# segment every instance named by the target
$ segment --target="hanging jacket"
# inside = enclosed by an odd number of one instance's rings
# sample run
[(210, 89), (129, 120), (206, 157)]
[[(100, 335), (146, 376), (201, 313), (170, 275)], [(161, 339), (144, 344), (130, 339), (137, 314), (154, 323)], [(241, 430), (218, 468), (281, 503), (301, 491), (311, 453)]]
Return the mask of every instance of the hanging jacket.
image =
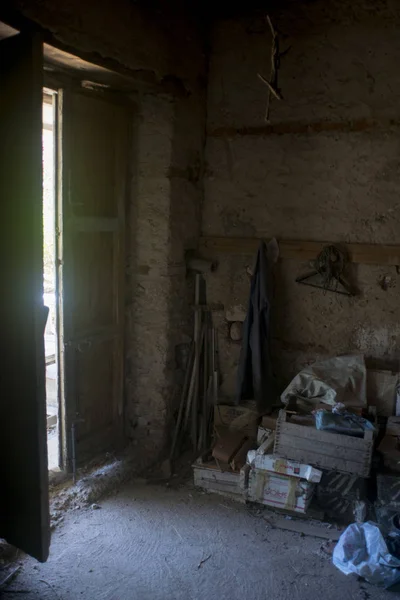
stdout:
[(251, 282), (250, 294), (246, 319), (244, 323), (242, 344), (238, 372), (236, 401), (238, 405), (243, 401), (255, 398), (259, 414), (268, 411), (276, 401), (277, 397), (276, 381), (273, 373), (270, 352), (270, 312), (272, 293), (272, 275), (271, 268), (277, 257), (278, 249), (277, 243), (275, 239), (269, 242), (268, 247), (264, 242), (260, 243), (255, 266)]

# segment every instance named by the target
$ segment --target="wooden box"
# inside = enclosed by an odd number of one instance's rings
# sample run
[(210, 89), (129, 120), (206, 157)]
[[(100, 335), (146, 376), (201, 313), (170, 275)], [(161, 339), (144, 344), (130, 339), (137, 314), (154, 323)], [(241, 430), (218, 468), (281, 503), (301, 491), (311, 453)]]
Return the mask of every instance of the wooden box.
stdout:
[(278, 419), (275, 437), (274, 451), (275, 455), (319, 468), (354, 474), (363, 477), (369, 477), (373, 446), (373, 432), (369, 431), (365, 432), (363, 439), (319, 430), (315, 428), (291, 423), (287, 421), (287, 413), (282, 410)]
[(217, 466), (212, 463), (202, 463), (198, 460), (193, 465), (194, 485), (207, 491), (219, 494), (239, 501), (244, 502), (243, 492), (240, 486), (240, 481), (241, 477), (239, 472), (225, 471), (221, 471)]

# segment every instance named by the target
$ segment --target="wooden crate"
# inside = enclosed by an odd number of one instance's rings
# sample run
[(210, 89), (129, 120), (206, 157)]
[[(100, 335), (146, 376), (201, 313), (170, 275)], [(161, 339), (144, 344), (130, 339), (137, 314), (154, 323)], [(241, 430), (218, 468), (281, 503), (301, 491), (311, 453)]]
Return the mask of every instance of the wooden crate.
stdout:
[(240, 473), (229, 471), (222, 471), (215, 465), (211, 463), (202, 463), (198, 460), (193, 465), (194, 485), (207, 491), (219, 494), (239, 501), (244, 503), (243, 491), (240, 486)]
[(287, 414), (282, 409), (277, 422), (274, 449), (274, 454), (281, 457), (297, 461), (304, 464), (309, 464), (319, 468), (354, 474), (363, 477), (369, 477), (373, 445), (373, 432), (369, 431), (364, 433), (364, 438), (359, 438), (318, 430), (312, 427), (294, 424), (287, 422)]

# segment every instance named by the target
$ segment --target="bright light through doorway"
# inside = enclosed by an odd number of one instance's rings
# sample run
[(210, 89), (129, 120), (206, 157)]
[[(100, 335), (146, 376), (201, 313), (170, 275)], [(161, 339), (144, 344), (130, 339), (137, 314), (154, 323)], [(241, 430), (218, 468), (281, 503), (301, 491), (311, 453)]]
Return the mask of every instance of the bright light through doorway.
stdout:
[(56, 251), (55, 220), (55, 141), (54, 94), (45, 92), (43, 100), (43, 189), (44, 265), (43, 279), (44, 287), (44, 303), (49, 309), (49, 314), (45, 331), (46, 382), (47, 424), (48, 456), (48, 465), (49, 469), (59, 468), (59, 439), (58, 376), (57, 353), (56, 282)]

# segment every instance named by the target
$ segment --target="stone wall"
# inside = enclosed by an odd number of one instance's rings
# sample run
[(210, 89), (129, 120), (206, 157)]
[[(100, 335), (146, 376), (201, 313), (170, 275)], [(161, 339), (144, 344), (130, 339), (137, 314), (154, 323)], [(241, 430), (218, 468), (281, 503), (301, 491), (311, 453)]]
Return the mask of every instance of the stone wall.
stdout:
[(200, 211), (202, 195), (201, 175), (202, 163), (203, 131), (199, 126), (204, 121), (202, 105), (196, 100), (149, 96), (142, 98), (134, 136), (134, 165), (132, 201), (128, 216), (127, 319), (126, 373), (127, 377), (127, 436), (140, 446), (139, 458), (145, 462), (156, 457), (168, 443), (172, 420), (177, 405), (184, 366), (185, 349), (190, 341), (192, 332), (193, 276), (186, 273), (185, 251), (197, 247), (200, 230)]
[[(400, 162), (399, 127), (400, 72), (397, 65), (400, 48), (400, 4), (383, 1), (378, 3), (327, 1), (285, 3), (286, 8), (270, 15), (281, 35), (281, 50), (290, 49), (281, 61), (279, 84), (285, 101), (271, 100), (270, 118), (272, 129), (265, 128), (267, 88), (257, 77), (257, 72), (269, 77), (271, 37), (263, 17), (220, 21), (213, 27), (208, 91), (205, 196), (202, 218), (203, 235), (256, 237), (341, 242), (400, 243), (399, 224)], [(309, 270), (309, 265), (295, 260), (281, 260), (277, 268), (272, 319), (274, 365), (282, 387), (304, 364), (318, 358), (353, 351), (363, 351), (371, 362), (397, 366), (400, 346), (399, 303), (400, 277), (395, 267), (354, 265), (351, 271), (361, 292), (353, 299), (295, 284), (295, 278)], [(220, 256), (220, 269), (208, 277), (209, 301), (224, 303), (225, 307), (246, 305), (249, 287), (248, 269), (252, 263), (252, 256)], [(224, 395), (233, 395), (240, 344), (229, 339), (227, 320), (221, 315), (218, 319)], [(383, 291), (379, 281), (387, 274), (393, 287)]]

